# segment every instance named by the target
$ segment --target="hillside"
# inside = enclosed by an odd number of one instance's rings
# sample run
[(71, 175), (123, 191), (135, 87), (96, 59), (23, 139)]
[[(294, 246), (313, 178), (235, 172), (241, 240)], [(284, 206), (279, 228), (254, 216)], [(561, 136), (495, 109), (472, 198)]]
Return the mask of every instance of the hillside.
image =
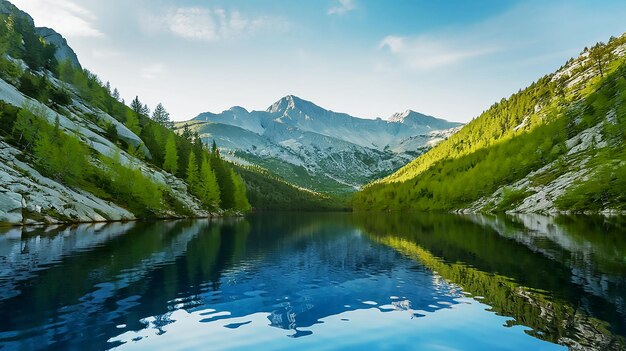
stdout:
[(579, 57), (570, 60), (556, 72), (543, 77), (528, 87), (493, 105), (451, 137), (391, 175), (368, 185), (354, 197), (354, 208), (360, 210), (444, 210), (532, 212), (626, 210), (626, 160), (624, 132), (626, 128), (626, 34), (584, 50)]
[(210, 144), (215, 140), (224, 156), (237, 163), (260, 166), (296, 185), (316, 191), (338, 194), (352, 192), (367, 182), (387, 175), (396, 170), (437, 143), (455, 132), (460, 124), (421, 114), (410, 110), (395, 114), (387, 120), (357, 118), (344, 113), (337, 113), (295, 96), (289, 95), (279, 100), (263, 111), (249, 111), (237, 106), (217, 114), (207, 112), (201, 114), (190, 121), (177, 123), (178, 129), (187, 125), (193, 132), (198, 132), (205, 143)]
[[(223, 160), (218, 150), (211, 150), (202, 144), (197, 136), (180, 134), (171, 129), (171, 125), (149, 118), (149, 109), (137, 99), (128, 107), (108, 82), (104, 84), (94, 73), (82, 68), (75, 53), (60, 34), (49, 28), (36, 28), (31, 17), (6, 1), (1, 0), (0, 8), (0, 225), (125, 220), (152, 218), (202, 217), (244, 212), (250, 209), (244, 180), (230, 163)], [(259, 171), (255, 178), (270, 178)], [(289, 194), (300, 191), (292, 187)]]
[(268, 171), (255, 166), (243, 166), (234, 164), (233, 166), (243, 179), (246, 185), (248, 199), (253, 207), (258, 210), (267, 211), (287, 210), (288, 211), (346, 211), (350, 209), (349, 200), (346, 198), (314, 192), (307, 189), (301, 188), (287, 182), (283, 179)]

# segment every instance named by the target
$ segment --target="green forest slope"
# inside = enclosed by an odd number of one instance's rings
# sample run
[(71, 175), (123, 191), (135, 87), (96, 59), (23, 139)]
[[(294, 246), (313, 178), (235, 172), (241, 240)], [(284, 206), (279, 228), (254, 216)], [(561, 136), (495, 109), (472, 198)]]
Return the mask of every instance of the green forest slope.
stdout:
[(217, 213), (241, 213), (251, 209), (246, 187), (251, 187), (252, 202), (254, 206), (273, 207), (266, 192), (273, 192), (285, 209), (296, 203), (304, 207), (320, 206), (328, 200), (279, 181), (261, 170), (241, 168), (223, 160), (217, 149), (205, 146), (197, 135), (187, 130), (175, 130), (164, 107), (160, 103), (153, 112), (136, 97), (128, 107), (109, 82), (103, 83), (96, 75), (70, 60), (57, 61), (57, 48), (40, 37), (31, 18), (6, 1), (0, 1), (0, 92), (0, 183), (0, 223), (12, 224), (116, 220), (147, 218), (206, 216)]
[(626, 36), (622, 35), (583, 51), (578, 58), (570, 60), (555, 73), (543, 77), (528, 87), (495, 104), (448, 139), (388, 177), (368, 185), (353, 197), (354, 208), (358, 210), (441, 210), (468, 209), (474, 211), (490, 211), (549, 212), (557, 210), (592, 211), (611, 209), (626, 210), (626, 153), (624, 146), (624, 133), (626, 126)]

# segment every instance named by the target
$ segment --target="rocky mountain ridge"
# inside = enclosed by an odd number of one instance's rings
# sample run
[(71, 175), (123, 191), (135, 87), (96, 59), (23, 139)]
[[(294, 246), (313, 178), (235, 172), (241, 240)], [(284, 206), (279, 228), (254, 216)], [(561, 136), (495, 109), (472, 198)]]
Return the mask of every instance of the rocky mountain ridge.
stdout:
[(447, 121), (412, 111), (394, 115), (387, 120), (359, 118), (325, 109), (311, 102), (289, 94), (275, 102), (264, 111), (249, 111), (237, 105), (221, 113), (202, 113), (190, 121), (178, 123), (179, 129), (187, 125), (199, 133), (206, 143), (211, 143), (215, 140), (219, 147), (236, 162), (261, 166), (298, 185), (318, 191), (331, 192), (349, 192), (378, 177), (391, 173), (413, 158), (455, 132), (461, 124)]

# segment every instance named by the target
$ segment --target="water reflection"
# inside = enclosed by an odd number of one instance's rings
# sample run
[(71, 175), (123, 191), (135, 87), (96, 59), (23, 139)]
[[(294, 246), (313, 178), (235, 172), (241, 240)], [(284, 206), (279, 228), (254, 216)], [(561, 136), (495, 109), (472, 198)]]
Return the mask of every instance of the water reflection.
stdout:
[(10, 229), (0, 236), (0, 349), (50, 349), (163, 348), (309, 348), (394, 347), (398, 349), (452, 347), (463, 349), (558, 349), (557, 343), (574, 348), (622, 350), (626, 325), (624, 308), (626, 240), (622, 223), (618, 219), (554, 218), (531, 216), (500, 217), (443, 215), (335, 214), (262, 214), (243, 219), (118, 223), (64, 227)]
[(408, 216), (397, 214), (383, 217), (361, 216), (359, 222), (377, 241), (394, 248), (461, 286), (465, 291), (479, 296), (499, 314), (513, 317), (510, 325), (519, 324), (531, 327), (530, 334), (542, 339), (569, 346), (573, 349), (608, 350), (623, 350), (625, 346), (623, 337), (626, 333), (626, 314), (624, 308), (626, 285), (626, 242), (623, 219), (598, 217), (549, 217), (538, 215), (495, 216), (477, 215), (457, 216), (453, 215), (423, 214)]

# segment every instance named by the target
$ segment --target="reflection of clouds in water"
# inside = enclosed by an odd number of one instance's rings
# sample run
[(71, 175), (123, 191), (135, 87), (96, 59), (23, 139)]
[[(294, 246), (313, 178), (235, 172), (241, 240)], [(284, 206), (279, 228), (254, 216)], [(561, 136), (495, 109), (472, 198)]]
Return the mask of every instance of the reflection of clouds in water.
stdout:
[[(165, 334), (160, 335), (158, 330), (148, 329), (123, 333), (110, 339), (110, 343), (121, 344), (120, 350), (143, 350), (202, 349), (217, 347), (221, 350), (280, 349), (314, 350), (319, 349), (406, 349), (409, 344), (410, 349), (429, 350), (455, 349), (470, 350), (564, 350), (562, 346), (547, 343), (526, 334), (524, 326), (502, 327), (507, 319), (487, 310), (488, 306), (467, 298), (461, 298), (450, 308), (427, 312), (420, 318), (412, 320), (403, 313), (385, 313), (376, 308), (371, 308), (349, 311), (323, 318), (316, 324), (304, 329), (288, 330), (268, 327), (269, 313), (260, 313), (220, 320), (206, 324), (199, 323), (201, 312), (176, 311), (170, 318), (176, 322), (165, 326)], [(494, 337), (476, 337), (489, 335)]]
[[(418, 345), (426, 329), (420, 320), (436, 321), (443, 330), (432, 332), (445, 339), (434, 341), (447, 345), (443, 331), (455, 337), (464, 331), (450, 330), (451, 325), (481, 333), (480, 324), (495, 335), (508, 335), (501, 320), (494, 317), (479, 300), (461, 297), (469, 294), (444, 278), (454, 275), (433, 273), (425, 264), (377, 242), (366, 234), (355, 236), (353, 224), (335, 227), (314, 217), (315, 227), (309, 222), (282, 230), (270, 230), (267, 223), (234, 227), (208, 226), (197, 229), (198, 221), (169, 230), (151, 232), (150, 226), (121, 235), (56, 256), (61, 258), (43, 270), (23, 269), (28, 274), (48, 282), (51, 276), (71, 288), (72, 298), (62, 301), (64, 308), (53, 310), (60, 304), (54, 291), (45, 291), (33, 283), (34, 290), (17, 303), (24, 311), (27, 302), (38, 302), (42, 312), (56, 316), (55, 325), (37, 325), (23, 342), (52, 342), (54, 337), (66, 346), (79, 346), (74, 340), (103, 348), (125, 343), (122, 348), (173, 348), (193, 345), (209, 347), (217, 340), (236, 349), (246, 346), (315, 346), (319, 336), (335, 343), (335, 338), (352, 338), (360, 334), (359, 342), (376, 344), (384, 335), (401, 348), (411, 335)], [(466, 233), (465, 228), (473, 224), (466, 220), (461, 225), (459, 240), (453, 235), (456, 223), (446, 219), (445, 232), (432, 232), (433, 225), (424, 226), (429, 233), (410, 240), (424, 239), (424, 251), (443, 252), (452, 247), (452, 259), (475, 232)], [(506, 256), (508, 248), (518, 249), (517, 241), (504, 239), (494, 234), (489, 244), (498, 244), (496, 260)], [(481, 241), (470, 255), (453, 261), (482, 260), (489, 264), (494, 257), (482, 251), (485, 241)], [(517, 334), (522, 329), (516, 328), (511, 337), (532, 350), (532, 342)], [(522, 252), (527, 262), (540, 262), (541, 254)], [(32, 259), (35, 242), (26, 241), (26, 258)], [(478, 325), (463, 325), (473, 319), (479, 319)], [(460, 339), (469, 342), (471, 335), (459, 335)], [(54, 252), (42, 246), (39, 253)], [(341, 340), (336, 346), (348, 346), (347, 341)], [(483, 349), (493, 349), (492, 345), (482, 344)], [(446, 323), (438, 315), (455, 321)], [(487, 273), (484, 278), (488, 284), (491, 276)], [(0, 331), (0, 341), (7, 336)], [(71, 234), (63, 240), (73, 241)], [(313, 229), (302, 232), (301, 227)], [(471, 308), (459, 307), (467, 303)]]

